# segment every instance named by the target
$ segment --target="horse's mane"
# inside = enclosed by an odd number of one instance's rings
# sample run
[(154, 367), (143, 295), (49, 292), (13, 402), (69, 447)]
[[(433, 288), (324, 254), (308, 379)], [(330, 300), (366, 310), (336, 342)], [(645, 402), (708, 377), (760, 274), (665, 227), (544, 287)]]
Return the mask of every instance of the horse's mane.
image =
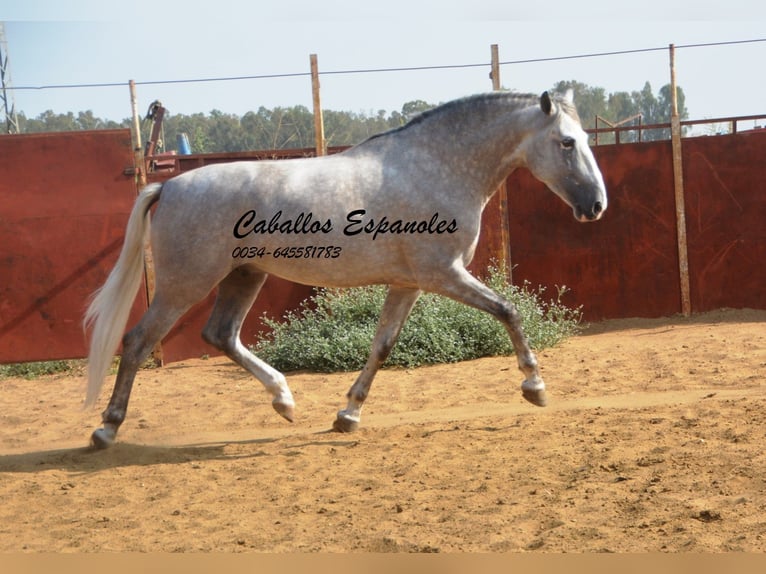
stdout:
[[(468, 96), (445, 103), (417, 114), (406, 123), (400, 126), (371, 136), (359, 144), (360, 145), (379, 138), (405, 131), (426, 121), (439, 116), (450, 113), (456, 109), (467, 105), (491, 102), (498, 100), (505, 100), (513, 107), (525, 107), (538, 104), (540, 96), (536, 94), (507, 91), (496, 91), (487, 93)], [(565, 113), (571, 116), (579, 122), (579, 118), (575, 106), (560, 95), (554, 93), (552, 97)]]

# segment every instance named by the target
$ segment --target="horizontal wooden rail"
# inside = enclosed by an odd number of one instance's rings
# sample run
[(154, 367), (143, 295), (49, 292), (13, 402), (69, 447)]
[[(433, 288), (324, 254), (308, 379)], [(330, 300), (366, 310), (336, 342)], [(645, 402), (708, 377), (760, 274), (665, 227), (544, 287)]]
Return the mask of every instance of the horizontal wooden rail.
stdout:
[[(585, 132), (596, 136), (596, 143), (598, 146), (598, 135), (610, 133), (615, 135), (616, 143), (620, 143), (619, 134), (625, 132), (633, 132), (638, 131), (640, 134), (646, 131), (662, 129), (671, 130), (671, 122), (666, 123), (654, 124), (644, 124), (628, 126), (621, 126), (598, 128), (587, 128)], [(681, 121), (682, 128), (692, 126), (708, 124), (731, 124), (733, 127), (731, 133), (738, 133), (737, 122), (747, 121), (766, 120), (766, 114), (759, 114), (757, 115), (739, 116), (697, 120), (687, 120)], [(671, 139), (669, 135), (667, 139)]]

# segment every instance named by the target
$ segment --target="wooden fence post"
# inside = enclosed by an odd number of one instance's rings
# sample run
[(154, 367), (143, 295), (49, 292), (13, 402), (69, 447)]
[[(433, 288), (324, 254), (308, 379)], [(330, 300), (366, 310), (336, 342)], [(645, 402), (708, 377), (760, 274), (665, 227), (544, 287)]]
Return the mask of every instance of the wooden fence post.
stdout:
[[(512, 284), (512, 268), (509, 221), (507, 181), (503, 181), (496, 192), (499, 200), (500, 230), (500, 239), (501, 243), (500, 252), (500, 257), (506, 273), (507, 281)], [(501, 89), (499, 60), (499, 49), (497, 44), (491, 44), (491, 71), (490, 76), (494, 91), (498, 91)]]
[(318, 70), (317, 55), (311, 53), (310, 58), (312, 85), (313, 105), (314, 119), (316, 156), (322, 156), (326, 155), (326, 143), (324, 135), (323, 117), (320, 100), (320, 86)]
[(669, 45), (672, 107), (671, 120), (671, 137), (673, 165), (676, 214), (681, 303), (682, 315), (689, 316), (691, 312), (687, 237), (683, 175), (683, 168), (681, 126), (678, 111), (675, 60), (675, 49), (674, 44)]
[[(147, 185), (146, 164), (141, 138), (141, 125), (138, 113), (136, 89), (134, 80), (129, 81), (131, 105), (133, 121), (134, 160), (136, 171), (136, 183), (138, 190), (142, 189)], [(147, 240), (144, 246), (144, 274), (147, 304), (151, 304), (155, 291), (155, 272), (151, 247)], [(156, 365), (161, 366), (163, 362), (162, 344), (160, 340), (151, 352), (151, 356)]]

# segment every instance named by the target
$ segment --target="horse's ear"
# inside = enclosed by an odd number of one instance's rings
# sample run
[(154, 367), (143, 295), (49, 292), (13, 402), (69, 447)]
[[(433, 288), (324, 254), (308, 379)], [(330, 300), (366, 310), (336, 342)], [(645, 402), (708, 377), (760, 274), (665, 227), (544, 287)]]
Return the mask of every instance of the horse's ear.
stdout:
[(546, 115), (550, 115), (552, 112), (552, 108), (553, 108), (551, 99), (548, 90), (542, 93), (540, 100), (540, 105), (542, 110)]
[(572, 104), (574, 104), (574, 93), (572, 88), (568, 88), (565, 93), (564, 95), (564, 99), (567, 103)]

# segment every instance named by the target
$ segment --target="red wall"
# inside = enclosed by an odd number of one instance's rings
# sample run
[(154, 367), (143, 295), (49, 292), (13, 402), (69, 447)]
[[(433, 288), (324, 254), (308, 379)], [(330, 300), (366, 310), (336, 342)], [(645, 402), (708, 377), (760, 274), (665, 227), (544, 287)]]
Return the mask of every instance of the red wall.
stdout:
[[(129, 130), (102, 131), (52, 134), (0, 136), (0, 362), (9, 362), (82, 357), (86, 348), (82, 325), (82, 318), (89, 295), (102, 284), (117, 257), (128, 216), (136, 194), (133, 178), (122, 171), (134, 164)], [(133, 310), (134, 319), (145, 306), (145, 299), (138, 298)]]
[(598, 222), (581, 223), (574, 219), (571, 209), (524, 170), (512, 174), (509, 186), (511, 190), (510, 207), (511, 251), (514, 284), (528, 281), (533, 285), (543, 285), (550, 296), (556, 295), (556, 286), (566, 286), (570, 291), (562, 301), (571, 306), (582, 305), (585, 318), (591, 320), (637, 315), (651, 317), (675, 314), (680, 310), (679, 282), (671, 151), (669, 142), (599, 147), (594, 150), (605, 180), (609, 202), (608, 209)]
[[(136, 195), (134, 178), (124, 173), (133, 163), (129, 131), (122, 130), (0, 137), (0, 362), (83, 357), (88, 352), (80, 323), (90, 294), (103, 283), (117, 256), (128, 215)], [(514, 173), (507, 182), (511, 260), (514, 284), (544, 285), (550, 298), (562, 284), (571, 290), (562, 301), (570, 306), (581, 306), (587, 320), (638, 316), (651, 317), (670, 315), (681, 312), (671, 147), (669, 142), (600, 146), (594, 150), (605, 177), (610, 205), (601, 221), (583, 224), (574, 220), (570, 209), (525, 170)], [(766, 259), (766, 130), (723, 136), (683, 139), (683, 152), (691, 300), (693, 313), (724, 307), (765, 309)], [(311, 294), (312, 289), (270, 277), (242, 330), (245, 344), (255, 342), (263, 312), (277, 318)], [(186, 314), (162, 344), (166, 362), (213, 352), (199, 337), (212, 303), (212, 296)], [(500, 196), (496, 196), (484, 212), (482, 236), (471, 271), (480, 275), (490, 260), (499, 258), (502, 221), (499, 212)], [(187, 157), (178, 162), (182, 169), (211, 161), (252, 159), (253, 153)], [(142, 294), (133, 306), (132, 324), (147, 305)], [(171, 173), (157, 173), (151, 179), (165, 180)]]
[(725, 307), (766, 309), (766, 130), (731, 135), (684, 140), (683, 152), (689, 250), (690, 287), (692, 310), (699, 312)]
[[(545, 286), (549, 294), (556, 294), (555, 285), (565, 285), (572, 291), (562, 300), (570, 306), (582, 305), (586, 320), (628, 317), (656, 317), (681, 313), (681, 301), (671, 143), (667, 141), (596, 147), (594, 152), (605, 179), (610, 204), (601, 221), (583, 224), (574, 220), (571, 210), (526, 171), (518, 171), (509, 178), (510, 236), (514, 283), (528, 282)], [(766, 130), (722, 136), (683, 139), (683, 161), (690, 292), (693, 313), (725, 307), (766, 309), (766, 192)]]

